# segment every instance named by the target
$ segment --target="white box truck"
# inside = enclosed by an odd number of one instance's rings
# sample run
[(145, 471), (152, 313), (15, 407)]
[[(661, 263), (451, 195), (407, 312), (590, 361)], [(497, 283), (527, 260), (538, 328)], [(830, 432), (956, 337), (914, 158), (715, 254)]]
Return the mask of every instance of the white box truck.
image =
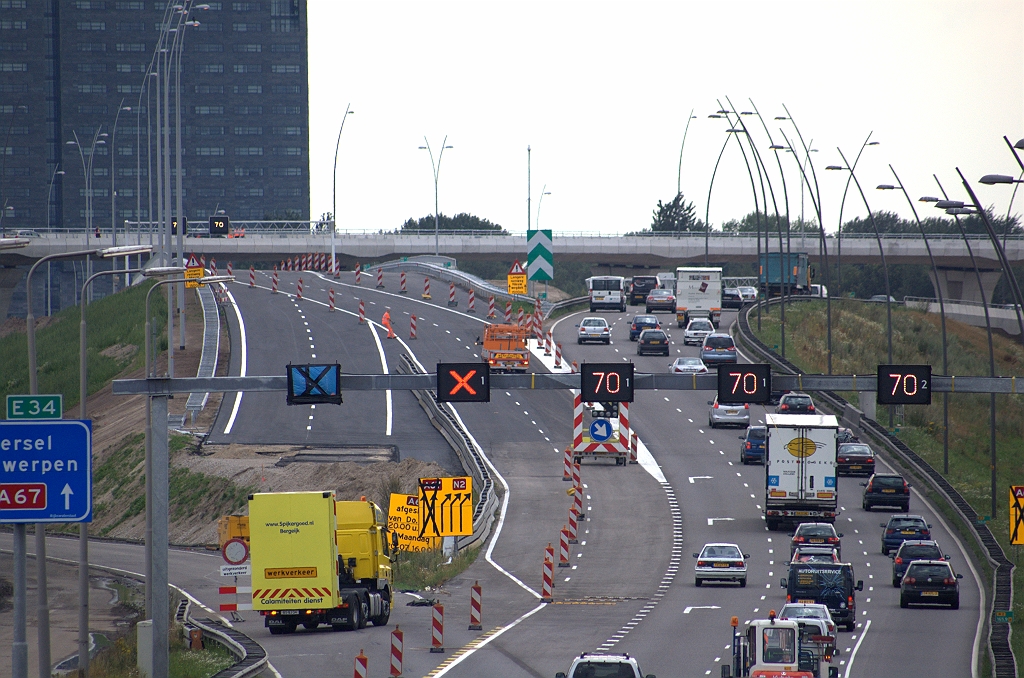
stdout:
[(765, 414), (765, 421), (768, 435), (765, 460), (766, 490), (764, 515), (768, 529), (775, 529), (782, 525), (803, 522), (835, 522), (838, 499), (836, 464), (838, 420), (834, 415), (800, 414)]
[(720, 323), (722, 306), (722, 268), (680, 267), (676, 269), (676, 306), (677, 324), (679, 328), (685, 327), (691, 319), (696, 317), (709, 318), (717, 329)]

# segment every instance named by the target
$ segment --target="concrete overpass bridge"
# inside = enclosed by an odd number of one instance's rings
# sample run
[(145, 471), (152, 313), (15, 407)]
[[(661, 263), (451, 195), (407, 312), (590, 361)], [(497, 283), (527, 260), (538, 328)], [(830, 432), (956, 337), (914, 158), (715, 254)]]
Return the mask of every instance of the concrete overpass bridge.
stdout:
[[(680, 265), (702, 265), (705, 260), (705, 233), (661, 235), (620, 235), (555, 231), (552, 241), (555, 260), (591, 263), (594, 274), (630, 275), (648, 269), (670, 269)], [(244, 229), (245, 238), (186, 237), (184, 250), (221, 261), (273, 263), (308, 252), (330, 252), (331, 238), (318, 222), (235, 222), (231, 225), (236, 233)], [(997, 256), (987, 236), (969, 236), (970, 247), (982, 272), (982, 289), (978, 289), (967, 246), (963, 238), (937, 234), (927, 237), (941, 276), (932, 283), (941, 287), (945, 299), (990, 300), (1001, 275)], [(435, 233), (349, 231), (336, 233), (335, 245), (339, 260), (344, 268), (403, 257), (435, 254)], [(436, 237), (439, 253), (459, 260), (526, 261), (526, 234), (497, 235), (492, 232), (446, 232)], [(22, 267), (47, 254), (114, 245), (110, 232), (86, 239), (82, 231), (37, 231), (25, 248), (0, 252), (0, 265)], [(758, 239), (750, 234), (713, 233), (706, 239), (710, 265), (757, 261)], [(856, 234), (825, 238), (830, 261), (841, 253), (843, 263), (880, 263), (879, 249), (875, 235)], [(930, 265), (925, 244), (920, 235), (892, 234), (881, 237), (887, 261), (891, 264)], [(151, 243), (156, 236), (148, 224), (127, 224), (116, 244)], [(820, 264), (820, 241), (811, 234), (790, 236), (791, 252), (806, 251)], [(1010, 236), (1006, 241), (1006, 254), (1011, 263), (1024, 261), (1024, 236)], [(778, 232), (768, 238), (768, 251), (779, 251)], [(9, 286), (14, 276), (0, 276), (0, 285)], [(763, 251), (766, 241), (761, 237), (760, 246)]]

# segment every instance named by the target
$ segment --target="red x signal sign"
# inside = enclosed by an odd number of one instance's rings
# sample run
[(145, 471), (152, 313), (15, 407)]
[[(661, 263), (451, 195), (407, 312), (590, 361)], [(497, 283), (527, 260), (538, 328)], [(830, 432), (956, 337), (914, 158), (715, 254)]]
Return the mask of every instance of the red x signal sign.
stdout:
[(437, 363), (437, 401), (442, 402), (489, 402), (489, 365), (485, 363)]

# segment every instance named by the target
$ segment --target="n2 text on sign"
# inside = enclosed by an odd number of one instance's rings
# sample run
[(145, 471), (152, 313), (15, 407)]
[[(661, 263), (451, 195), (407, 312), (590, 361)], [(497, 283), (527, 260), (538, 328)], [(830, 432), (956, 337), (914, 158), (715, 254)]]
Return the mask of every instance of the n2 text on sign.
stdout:
[(51, 522), (91, 522), (91, 420), (55, 420), (51, 421), (0, 421), (0, 523)]

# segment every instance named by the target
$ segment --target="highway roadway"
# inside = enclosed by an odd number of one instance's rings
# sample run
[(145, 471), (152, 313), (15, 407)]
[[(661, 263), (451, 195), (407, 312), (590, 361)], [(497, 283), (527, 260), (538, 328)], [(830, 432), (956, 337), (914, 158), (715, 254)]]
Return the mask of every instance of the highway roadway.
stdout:
[[(765, 530), (760, 511), (763, 468), (738, 464), (740, 430), (710, 430), (707, 425), (707, 393), (639, 391), (629, 417), (650, 455), (643, 466), (621, 467), (587, 461), (583, 467), (587, 520), (580, 525), (580, 545), (572, 547), (571, 568), (556, 568), (555, 605), (539, 604), (542, 550), (549, 541), (555, 544), (571, 503), (562, 478), (562, 448), (572, 440), (572, 396), (568, 391), (494, 391), (490, 403), (458, 405), (458, 412), (506, 487), (497, 533), (471, 567), (434, 596), (446, 605), (445, 654), (429, 653), (429, 607), (406, 607), (412, 595), (400, 594), (388, 629), (369, 628), (355, 633), (307, 632), (271, 637), (251, 611), (236, 625), (266, 647), (272, 664), (283, 677), (345, 673), (360, 648), (369, 656), (371, 676), (386, 674), (390, 629), (397, 623), (405, 633), (405, 675), (458, 676), (552, 676), (581, 651), (629, 652), (638, 656), (645, 672), (665, 676), (718, 675), (730, 638), (729, 618), (752, 619), (782, 606), (789, 536)], [(409, 352), (430, 372), (437, 361), (476, 361), (487, 299), (477, 299), (477, 313), (467, 313), (465, 293), (458, 292), (459, 307), (447, 308), (447, 285), (433, 281), (433, 301), (419, 299), (421, 279), (410, 278), (408, 295), (399, 295), (397, 275), (386, 275), (383, 291), (365, 275), (361, 285), (308, 273), (281, 273), (279, 295), (269, 294), (270, 278), (258, 273), (256, 290), (243, 283), (232, 284), (232, 373), (277, 374), (287, 362), (339, 361), (348, 373), (381, 372), (383, 360), (392, 371), (401, 352)], [(934, 512), (915, 494), (911, 509), (928, 517), (935, 535), (963, 574), (961, 609), (899, 609), (898, 591), (890, 586), (890, 560), (879, 553), (879, 524), (887, 514), (861, 511), (858, 479), (839, 480), (844, 554), (866, 586), (858, 596), (858, 629), (840, 633), (840, 664), (847, 676), (900, 675), (970, 675), (980, 601), (979, 589), (958, 547)], [(211, 442), (398, 444), (401, 457), (448, 459), (444, 466), (454, 471), (451, 453), (409, 393), (392, 392), (390, 416), (384, 392), (346, 393), (343, 406), (287, 407), (279, 393), (225, 397)], [(574, 324), (587, 313), (564, 317), (553, 326), (567, 361), (634, 361), (639, 372), (666, 372), (671, 359), (635, 355), (635, 344), (628, 341), (628, 314), (600, 314), (614, 324), (612, 346), (576, 346)], [(706, 541), (736, 541), (751, 556), (748, 587), (693, 585), (691, 554)], [(218, 606), (218, 555), (174, 550), (171, 557), (171, 579), (213, 610)], [(96, 543), (92, 551), (94, 562), (141, 570), (142, 550), (136, 546)], [(469, 588), (477, 580), (483, 587), (483, 632), (468, 631)], [(399, 339), (388, 340), (377, 322), (388, 305)], [(53, 539), (52, 554), (74, 558), (74, 542)], [(408, 317), (419, 315), (417, 340), (409, 339)], [(671, 355), (696, 355), (696, 349), (673, 343)], [(363, 299), (370, 325), (357, 322), (358, 300)], [(327, 289), (335, 288), (338, 312), (328, 312)], [(298, 278), (304, 278), (304, 301), (293, 297)], [(751, 419), (763, 419), (763, 409), (755, 408)]]

